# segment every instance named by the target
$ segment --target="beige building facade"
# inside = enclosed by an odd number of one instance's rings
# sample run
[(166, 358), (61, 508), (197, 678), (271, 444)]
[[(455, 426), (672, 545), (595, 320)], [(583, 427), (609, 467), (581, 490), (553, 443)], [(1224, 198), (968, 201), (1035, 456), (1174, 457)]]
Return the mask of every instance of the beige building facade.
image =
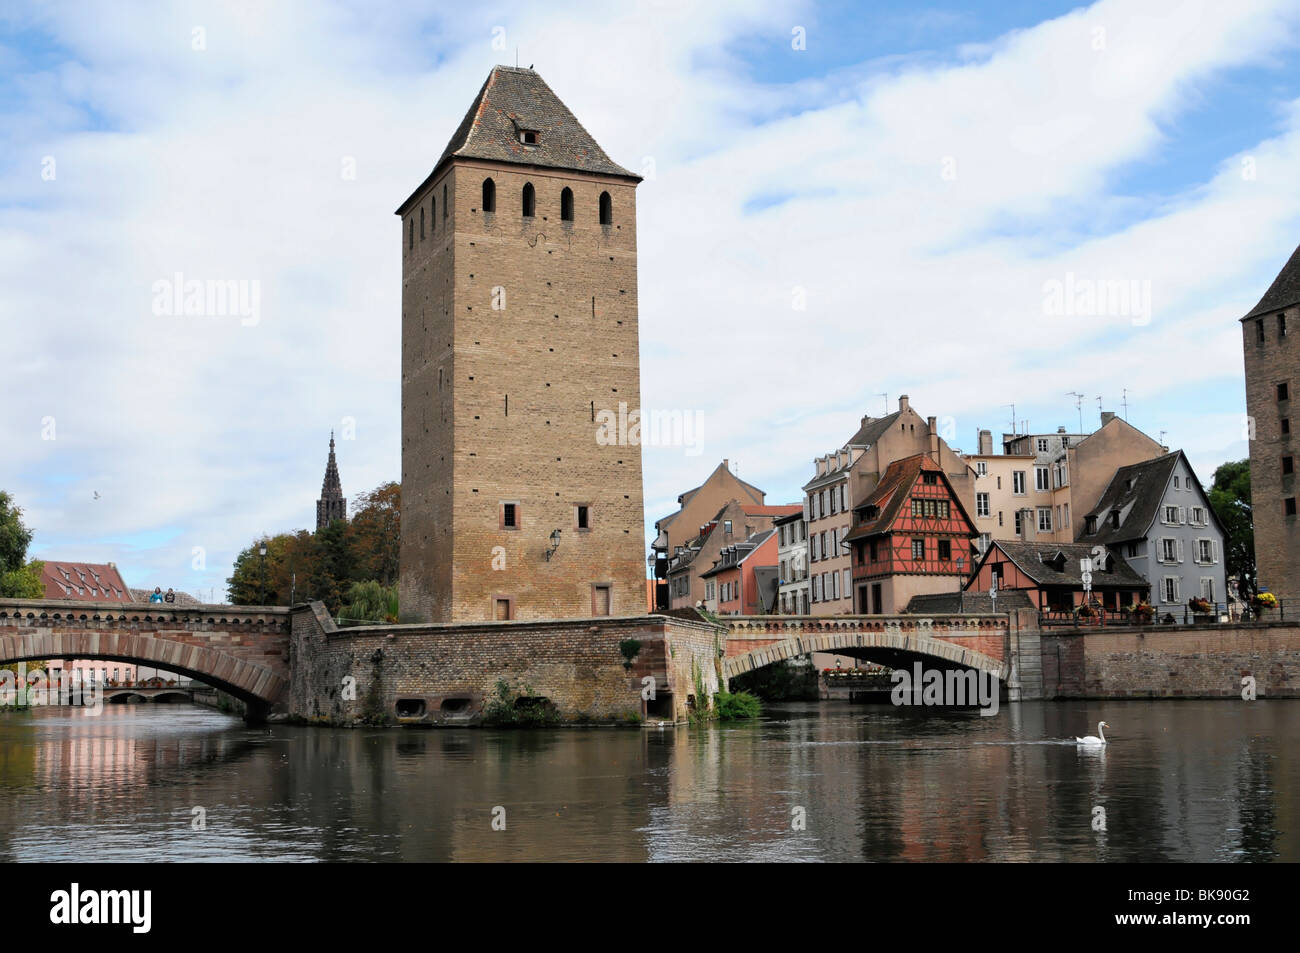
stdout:
[(993, 453), (991, 432), (981, 430), (979, 452), (965, 457), (974, 472), (974, 505), (969, 510), (978, 534), (979, 553), (986, 552), (991, 540), (1032, 540), (1073, 543), (1082, 531), (1084, 518), (1104, 493), (1117, 469), (1162, 455), (1167, 449), (1112, 413), (1103, 412), (1099, 429), (1090, 434), (1070, 434), (1063, 427), (1054, 433), (1003, 434), (1003, 453)]
[(850, 614), (855, 612), (851, 578), (851, 560), (843, 541), (850, 528), (852, 508), (874, 490), (891, 463), (922, 453), (939, 465), (968, 512), (974, 504), (974, 472), (963, 457), (953, 451), (939, 434), (935, 417), (922, 418), (911, 406), (908, 395), (900, 396), (897, 411), (881, 418), (863, 417), (858, 430), (841, 449), (817, 458), (813, 477), (804, 487), (809, 543), (809, 586), (810, 608), (812, 615)]

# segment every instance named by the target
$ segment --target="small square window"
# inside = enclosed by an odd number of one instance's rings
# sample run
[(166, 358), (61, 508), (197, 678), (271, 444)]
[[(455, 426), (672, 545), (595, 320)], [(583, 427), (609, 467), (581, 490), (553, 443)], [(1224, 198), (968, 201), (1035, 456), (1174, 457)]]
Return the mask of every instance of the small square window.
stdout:
[(1282, 434), (1290, 434), (1290, 427), (1289, 418), (1281, 418), (1280, 423), (1280, 430)]
[(584, 504), (575, 504), (575, 528), (579, 530), (590, 530), (590, 509), (588, 505)]
[(1285, 475), (1289, 475), (1293, 473), (1293, 456), (1284, 456), (1282, 459), (1282, 473)]
[(1277, 395), (1277, 399), (1279, 402), (1289, 400), (1289, 386), (1287, 382), (1283, 382), (1276, 385)]
[(1290, 516), (1295, 516), (1297, 513), (1296, 501), (1295, 497), (1289, 497), (1284, 500), (1285, 511), (1285, 515)]
[(504, 529), (516, 529), (520, 528), (520, 509), (518, 503), (503, 503), (501, 506), (501, 515), (500, 526)]

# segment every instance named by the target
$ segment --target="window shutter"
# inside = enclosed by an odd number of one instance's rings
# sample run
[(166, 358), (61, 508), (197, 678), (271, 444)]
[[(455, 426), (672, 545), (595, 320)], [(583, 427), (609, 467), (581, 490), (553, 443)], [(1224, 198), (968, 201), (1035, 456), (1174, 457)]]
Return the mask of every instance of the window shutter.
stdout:
[(1217, 564), (1219, 560), (1218, 545), (1218, 540), (1210, 540), (1211, 564)]
[(1176, 545), (1176, 556), (1177, 562), (1182, 563), (1184, 559), (1184, 548), (1182, 539), (1178, 539)]

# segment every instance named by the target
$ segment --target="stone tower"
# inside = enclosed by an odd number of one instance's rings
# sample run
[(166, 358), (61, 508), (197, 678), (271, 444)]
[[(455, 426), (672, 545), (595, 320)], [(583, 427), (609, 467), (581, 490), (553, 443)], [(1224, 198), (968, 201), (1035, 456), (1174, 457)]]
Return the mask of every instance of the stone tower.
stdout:
[(643, 614), (646, 600), (641, 457), (635, 415), (640, 408), (639, 381), (635, 190), (641, 178), (613, 162), (535, 71), (530, 69), (495, 67), (428, 177), (400, 207), (402, 262), (402, 514), (400, 596), (403, 620), (538, 619)]
[(324, 530), (333, 520), (347, 520), (346, 501), (342, 494), (341, 483), (336, 462), (334, 437), (331, 431), (327, 464), (323, 482), (321, 498), (317, 502), (317, 531)]
[(1250, 444), (1250, 468), (1257, 583), (1288, 603), (1288, 610), (1300, 604), (1300, 526), (1297, 521), (1296, 430), (1300, 420), (1291, 409), (1295, 388), (1300, 385), (1300, 347), (1296, 339), (1300, 332), (1300, 248), (1296, 249), (1258, 304), (1242, 319), (1247, 409), (1255, 428)]

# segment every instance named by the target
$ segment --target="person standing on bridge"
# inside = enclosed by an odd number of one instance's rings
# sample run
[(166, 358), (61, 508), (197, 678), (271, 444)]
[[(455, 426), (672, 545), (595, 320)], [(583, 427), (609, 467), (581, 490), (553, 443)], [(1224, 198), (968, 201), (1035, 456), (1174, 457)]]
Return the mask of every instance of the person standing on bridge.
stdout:
[(149, 598), (149, 603), (159, 603), (163, 602), (163, 598), (160, 587), (156, 587), (154, 591)]

